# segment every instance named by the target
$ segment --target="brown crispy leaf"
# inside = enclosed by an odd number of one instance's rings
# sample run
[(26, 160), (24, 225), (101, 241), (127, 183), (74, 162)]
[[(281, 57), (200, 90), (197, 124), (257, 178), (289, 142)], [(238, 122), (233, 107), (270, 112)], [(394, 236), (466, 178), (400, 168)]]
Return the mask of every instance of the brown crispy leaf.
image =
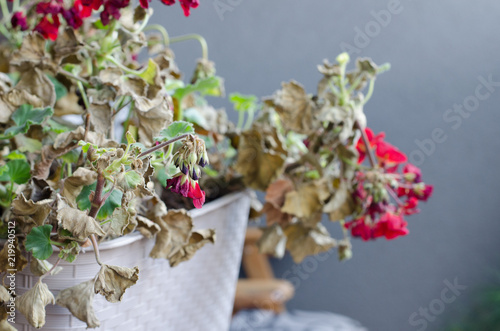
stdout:
[(138, 267), (130, 268), (102, 264), (99, 272), (96, 277), (94, 288), (95, 294), (100, 294), (105, 296), (106, 300), (113, 303), (121, 300), (126, 290), (137, 282), (139, 271)]
[(137, 228), (137, 229), (144, 237), (149, 238), (149, 239), (154, 237), (161, 229), (159, 225), (145, 217), (139, 215), (139, 216), (136, 217), (138, 223)]
[(306, 227), (300, 223), (296, 223), (288, 226), (285, 230), (285, 234), (287, 237), (287, 242), (286, 247), (290, 252), (295, 263), (299, 263), (303, 261), (303, 259), (310, 255), (315, 255), (327, 251), (336, 246), (336, 242), (330, 235), (325, 227), (318, 223), (315, 228), (310, 228)]
[(207, 243), (215, 243), (216, 237), (215, 230), (211, 229), (193, 231), (187, 244), (183, 246), (172, 255), (169, 259), (169, 264), (173, 267), (184, 261), (186, 261), (192, 258), (196, 252), (198, 250), (203, 247)]
[(20, 71), (26, 71), (35, 67), (40, 67), (41, 69), (48, 68), (52, 67), (52, 62), (49, 55), (46, 53), (45, 49), (46, 41), (41, 34), (36, 32), (32, 32), (23, 38), (21, 46), (19, 50), (13, 52), (12, 57), (9, 64), (13, 65), (18, 66)]
[[(20, 272), (25, 268), (28, 263), (27, 259), (24, 256), (19, 246), (19, 242), (17, 236), (13, 242), (14, 246), (14, 250), (15, 252), (13, 257), (12, 254), (9, 254), (9, 247), (10, 241), (6, 241), (6, 242), (3, 246), (2, 250), (0, 250), (0, 273), (5, 272), (10, 269), (15, 270), (14, 273)], [(11, 265), (10, 262), (14, 262), (14, 265)]]
[(318, 126), (313, 122), (315, 121), (314, 117), (316, 110), (316, 106), (304, 89), (300, 84), (294, 81), (282, 84), (282, 90), (277, 91), (272, 99), (266, 99), (265, 103), (275, 109), (282, 119), (283, 125), (286, 129), (297, 133), (306, 134), (310, 134)]
[(94, 289), (94, 281), (93, 279), (60, 291), (56, 299), (56, 304), (66, 308), (76, 317), (87, 324), (87, 328), (95, 328), (100, 326), (100, 323), (95, 314), (93, 306), (93, 302), (95, 294)]
[(106, 136), (108, 136), (112, 126), (113, 125), (112, 120), (112, 108), (108, 103), (100, 104), (91, 103), (88, 111), (90, 115), (90, 121), (94, 132), (100, 133)]
[(54, 58), (57, 63), (63, 58), (70, 55), (77, 53), (84, 45), (75, 33), (75, 32), (72, 28), (68, 27), (59, 35), (54, 44), (52, 49)]
[[(236, 171), (243, 175), (245, 184), (253, 189), (265, 190), (274, 179), (279, 176), (282, 171), (284, 163), (284, 155), (278, 151), (268, 148), (265, 144), (265, 139), (258, 129), (254, 128), (241, 134), (240, 141), (238, 148), (238, 157), (235, 166)], [(280, 145), (280, 142), (274, 141), (275, 144)], [(266, 139), (273, 139), (270, 135)], [(279, 145), (275, 147), (279, 150)]]
[(10, 301), (11, 295), (10, 295), (8, 290), (2, 285), (0, 285), (0, 303), (8, 303)]
[(24, 104), (30, 104), (35, 107), (53, 107), (56, 100), (56, 92), (53, 84), (47, 76), (39, 68), (31, 68), (33, 69), (23, 72), (18, 83), (6, 96), (6, 100), (15, 107), (18, 107)]
[(97, 179), (97, 173), (89, 169), (83, 167), (79, 167), (73, 174), (73, 175), (65, 179), (61, 193), (62, 196), (65, 197), (68, 203), (72, 208), (77, 208), (76, 199), (84, 187), (93, 184)]
[(104, 236), (105, 233), (97, 221), (93, 218), (88, 216), (85, 212), (68, 206), (64, 206), (58, 210), (57, 215), (57, 219), (60, 223), (63, 228), (69, 231), (73, 234), (73, 237), (79, 240), (86, 240), (89, 236), (93, 234), (99, 236)]
[(83, 107), (78, 104), (79, 98), (74, 92), (70, 92), (58, 100), (55, 105), (54, 112), (54, 116), (60, 116), (72, 114), (83, 114), (84, 110)]
[(169, 105), (169, 99), (166, 97), (160, 96), (157, 98), (152, 100), (142, 97), (136, 99), (135, 108), (137, 116), (139, 120), (139, 140), (146, 146), (154, 144), (154, 137), (158, 135), (160, 131), (168, 126), (173, 121), (173, 113)]
[(164, 216), (156, 219), (161, 229), (161, 230), (157, 235), (155, 244), (150, 253), (150, 257), (155, 258), (164, 258), (168, 259), (176, 254), (183, 246), (187, 244), (190, 238), (193, 225), (191, 216), (184, 210), (171, 210)]
[(34, 227), (43, 225), (49, 214), (52, 209), (51, 205), (54, 200), (52, 199), (46, 199), (38, 201), (34, 201), (25, 197), (24, 193), (21, 193), (12, 201), (11, 208), (13, 214), (22, 217), (18, 218), (19, 221), (17, 225), (21, 227), (24, 233), (28, 233)]
[(44, 326), (45, 322), (45, 306), (49, 304), (55, 304), (55, 298), (46, 285), (39, 280), (36, 285), (17, 299), (16, 307), (26, 318), (31, 325), (36, 328), (40, 328)]
[(326, 188), (318, 182), (303, 184), (297, 190), (286, 193), (285, 203), (281, 209), (282, 212), (290, 214), (300, 218), (308, 218), (320, 211), (327, 196)]

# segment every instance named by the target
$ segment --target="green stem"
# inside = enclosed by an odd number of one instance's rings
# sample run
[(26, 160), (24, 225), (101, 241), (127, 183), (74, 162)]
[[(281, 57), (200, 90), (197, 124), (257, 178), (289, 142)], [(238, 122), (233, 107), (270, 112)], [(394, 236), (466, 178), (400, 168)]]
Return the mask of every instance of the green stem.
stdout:
[(77, 85), (79, 89), (85, 106), (88, 111), (90, 108), (90, 104), (88, 99), (85, 90), (81, 81), (77, 81)]
[(39, 282), (43, 280), (43, 278), (50, 274), (54, 269), (55, 271), (55, 269), (61, 261), (63, 259), (59, 258), (58, 259), (55, 263), (50, 270), (49, 270), (39, 278)]
[(252, 125), (255, 113), (256, 112), (252, 109), (251, 108), (248, 112), (247, 122), (246, 123), (244, 127), (245, 130), (249, 130)]
[(169, 140), (153, 147), (139, 154), (138, 158), (142, 158), (152, 153), (169, 145), (175, 142), (183, 139), (191, 135), (191, 133), (187, 133)]
[(81, 82), (86, 85), (89, 85), (89, 82), (85, 79), (77, 76), (65, 70), (61, 69), (60, 69), (56, 72), (58, 73), (65, 76), (73, 79), (77, 81)]
[(202, 50), (202, 57), (206, 60), (208, 60), (208, 46), (206, 41), (201, 35), (195, 34), (187, 34), (189, 35), (184, 35), (176, 37), (170, 39), (170, 43), (181, 42), (181, 41), (192, 40), (196, 40), (200, 43)]
[(153, 30), (157, 30), (162, 35), (163, 41), (165, 46), (168, 46), (170, 44), (170, 40), (169, 35), (166, 29), (162, 26), (158, 24), (152, 24), (147, 26), (142, 30), (144, 31)]
[(113, 57), (110, 55), (108, 55), (104, 58), (114, 64), (125, 72), (129, 74), (135, 75), (138, 76), (142, 74), (143, 72), (136, 70), (131, 69), (125, 66)]
[(238, 119), (237, 128), (239, 129), (243, 129), (244, 121), (244, 113), (243, 111), (239, 111), (238, 114)]
[(373, 77), (370, 81), (368, 91), (363, 102), (363, 105), (367, 103), (369, 101), (373, 94), (375, 80)]
[(0, 33), (4, 35), (7, 39), (11, 40), (12, 36), (11, 34), (5, 26), (5, 25), (0, 23)]
[(135, 31), (134, 32), (134, 33), (138, 33), (143, 31), (147, 25), (148, 22), (151, 16), (152, 15), (146, 15), (145, 19), (144, 19), (139, 28)]
[(18, 11), (19, 7), (20, 0), (14, 0), (13, 3), (13, 12), (14, 12)]
[(3, 17), (6, 18), (10, 17), (10, 13), (8, 8), (7, 1), (5, 0), (0, 0), (0, 4)]

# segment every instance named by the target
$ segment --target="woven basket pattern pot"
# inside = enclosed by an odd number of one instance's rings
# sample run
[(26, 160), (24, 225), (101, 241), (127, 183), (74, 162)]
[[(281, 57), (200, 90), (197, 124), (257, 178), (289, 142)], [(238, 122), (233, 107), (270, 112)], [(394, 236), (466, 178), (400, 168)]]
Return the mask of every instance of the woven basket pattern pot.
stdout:
[[(145, 331), (184, 331), (221, 331), (228, 330), (231, 316), (250, 204), (249, 192), (239, 192), (227, 196), (205, 205), (202, 209), (192, 211), (195, 229), (215, 228), (217, 239), (214, 245), (208, 244), (198, 251), (191, 260), (171, 268), (166, 260), (149, 258), (149, 253), (155, 241), (144, 238), (139, 233), (126, 236), (100, 245), (101, 260), (107, 264), (130, 267), (139, 266), (139, 281), (125, 292), (122, 302), (109, 304), (101, 295), (96, 295), (94, 305), (97, 316), (101, 324), (96, 330)], [(87, 249), (85, 253), (81, 252), (74, 263), (61, 263), (63, 270), (55, 276), (49, 276), (43, 279), (55, 296), (61, 290), (93, 278), (100, 268), (95, 262), (93, 249)], [(67, 309), (56, 305), (47, 305), (46, 323), (42, 330), (52, 331), (71, 330), (86, 331), (86, 324), (71, 315)], [(28, 267), (16, 276), (16, 294), (20, 295), (35, 284), (38, 278), (30, 273)], [(16, 312), (16, 329), (24, 331), (37, 330), (30, 326), (20, 312)], [(57, 258), (53, 257), (49, 261), (53, 264)]]

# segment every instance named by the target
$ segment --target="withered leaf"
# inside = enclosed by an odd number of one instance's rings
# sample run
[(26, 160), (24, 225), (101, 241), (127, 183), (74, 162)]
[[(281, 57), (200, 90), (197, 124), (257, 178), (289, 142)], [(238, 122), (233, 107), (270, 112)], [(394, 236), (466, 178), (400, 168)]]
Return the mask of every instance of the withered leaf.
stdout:
[(124, 207), (120, 207), (115, 209), (111, 217), (110, 221), (104, 225), (104, 229), (107, 233), (112, 235), (119, 236), (124, 235), (133, 231), (137, 225), (137, 222), (134, 215), (131, 215)]
[(55, 201), (51, 198), (38, 201), (34, 201), (25, 197), (24, 193), (21, 193), (12, 201), (11, 208), (13, 214), (19, 216), (24, 216), (19, 219), (19, 226), (27, 233), (34, 227), (43, 225), (49, 214), (52, 209), (51, 204)]
[(190, 237), (193, 225), (191, 216), (184, 210), (171, 210), (165, 215), (156, 219), (157, 222), (161, 229), (161, 231), (157, 234), (155, 244), (150, 253), (150, 257), (155, 258), (164, 258), (168, 259), (174, 255), (186, 244), (187, 244)]
[(64, 32), (59, 35), (54, 44), (52, 49), (54, 57), (54, 59), (58, 62), (63, 58), (67, 56), (78, 52), (84, 45), (75, 33), (75, 31), (69, 27), (64, 30)]
[(294, 185), (290, 180), (286, 179), (278, 179), (269, 185), (266, 191), (265, 201), (271, 204), (276, 208), (281, 208), (285, 202), (285, 198), (286, 194), (294, 190)]
[[(261, 132), (258, 129), (254, 128), (241, 134), (240, 141), (238, 148), (238, 157), (235, 166), (236, 171), (243, 175), (245, 184), (253, 189), (265, 190), (274, 179), (279, 176), (282, 171), (285, 159), (283, 154), (273, 149), (269, 148), (265, 145), (265, 139), (273, 139), (271, 136), (264, 138)], [(277, 146), (281, 142), (273, 141)]]
[(8, 303), (10, 301), (11, 295), (10, 295), (8, 290), (2, 285), (0, 285), (0, 303)]
[(154, 144), (154, 137), (159, 135), (160, 131), (167, 127), (173, 121), (173, 113), (169, 106), (169, 98), (162, 96), (160, 96), (152, 100), (144, 97), (140, 97), (135, 100), (136, 101), (135, 106), (136, 114), (139, 120), (139, 140), (146, 146)]
[(286, 193), (285, 202), (280, 211), (302, 218), (308, 218), (320, 211), (321, 211), (324, 201), (328, 196), (325, 186), (317, 182), (302, 184), (297, 190)]
[(104, 236), (105, 233), (97, 221), (93, 218), (87, 215), (86, 212), (66, 206), (57, 211), (57, 219), (60, 223), (63, 228), (71, 232), (76, 239), (81, 240), (86, 240), (89, 236), (93, 234), (99, 236)]
[(34, 67), (40, 67), (43, 69), (52, 65), (51, 60), (49, 56), (45, 50), (46, 41), (41, 34), (37, 32), (33, 32), (23, 37), (22, 43), (20, 49), (13, 52), (12, 57), (9, 64), (13, 65), (18, 66), (20, 71), (25, 71), (33, 68)]
[(287, 226), (284, 232), (287, 237), (287, 242), (286, 247), (290, 252), (295, 263), (300, 263), (308, 256), (318, 254), (327, 251), (336, 246), (336, 242), (330, 235), (325, 227), (318, 223), (315, 228), (306, 227), (300, 223), (294, 223), (294, 224)]
[(95, 132), (103, 134), (107, 136), (113, 124), (112, 121), (112, 110), (111, 106), (107, 103), (99, 104), (91, 103), (88, 111), (90, 115), (90, 120), (92, 127)]
[(287, 238), (279, 224), (274, 224), (264, 229), (261, 238), (258, 240), (257, 245), (259, 247), (259, 251), (264, 254), (268, 254), (275, 257), (280, 258), (284, 257), (287, 239)]
[(273, 98), (264, 101), (267, 105), (273, 107), (280, 116), (284, 127), (288, 130), (298, 133), (305, 134), (309, 134), (314, 131), (316, 126), (314, 122), (315, 120), (316, 105), (307, 94), (303, 87), (298, 83), (294, 81), (286, 83), (282, 83), (282, 90), (277, 91)]
[(53, 295), (50, 291), (45, 283), (43, 283), (39, 280), (33, 287), (16, 300), (16, 307), (26, 318), (31, 325), (36, 328), (42, 328), (45, 324), (45, 306), (49, 304), (55, 304), (55, 299)]
[[(16, 237), (13, 243), (7, 240), (5, 245), (4, 243), (2, 250), (0, 250), (0, 273), (5, 272), (10, 269), (12, 270), (16, 270), (15, 273), (22, 271), (28, 263), (27, 259), (24, 256), (19, 246), (19, 241)], [(14, 246), (14, 256), (11, 254), (9, 254), (9, 245), (12, 243)], [(14, 265), (10, 264), (14, 261)]]
[(184, 261), (191, 259), (197, 251), (201, 248), (207, 243), (215, 243), (216, 237), (215, 230), (211, 229), (206, 229), (192, 232), (187, 244), (183, 246), (172, 255), (169, 259), (169, 264), (173, 267)]
[(22, 73), (19, 81), (15, 87), (6, 95), (6, 100), (16, 107), (18, 107), (24, 104), (29, 104), (35, 107), (53, 107), (56, 101), (56, 94), (54, 85), (46, 75), (39, 68), (34, 68)]
[(66, 200), (71, 207), (76, 208), (77, 206), (76, 199), (81, 192), (84, 186), (90, 185), (94, 183), (97, 179), (97, 173), (89, 169), (82, 167), (80, 167), (69, 177), (64, 180), (63, 188), (62, 189), (61, 194)]
[(113, 303), (117, 302), (121, 300), (127, 288), (128, 288), (135, 284), (138, 280), (139, 271), (138, 267), (130, 268), (102, 264), (101, 268), (96, 277), (94, 288), (95, 294), (100, 294), (105, 296), (106, 300)]
[(328, 213), (331, 221), (337, 221), (345, 218), (350, 215), (354, 212), (354, 203), (352, 199), (351, 195), (347, 188), (347, 184), (345, 182), (341, 182), (339, 186), (334, 193), (328, 202), (323, 207), (323, 212)]
[(64, 96), (57, 101), (54, 108), (54, 116), (60, 116), (72, 114), (83, 114), (84, 110), (82, 106), (79, 105), (79, 97), (73, 92), (69, 92)]
[(94, 281), (93, 279), (60, 291), (56, 299), (56, 304), (66, 308), (76, 317), (87, 324), (87, 328), (95, 328), (100, 326), (100, 323), (95, 314), (93, 306), (93, 302), (95, 294), (94, 289)]
[(143, 216), (138, 215), (136, 218), (137, 222), (138, 222), (137, 229), (144, 237), (149, 238), (153, 238), (161, 229), (159, 225)]

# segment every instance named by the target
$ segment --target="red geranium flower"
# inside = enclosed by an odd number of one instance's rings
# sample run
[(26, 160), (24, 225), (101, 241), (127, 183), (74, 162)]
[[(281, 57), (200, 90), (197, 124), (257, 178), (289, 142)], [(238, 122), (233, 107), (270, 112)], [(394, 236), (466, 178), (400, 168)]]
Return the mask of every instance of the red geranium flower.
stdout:
[(380, 217), (374, 228), (373, 233), (374, 238), (385, 236), (385, 238), (389, 240), (402, 236), (407, 235), (410, 231), (406, 228), (407, 224), (401, 215), (394, 214), (389, 212), (387, 212)]
[(47, 2), (41, 2), (36, 5), (36, 12), (40, 14), (46, 14), (44, 15), (50, 14), (55, 15), (61, 12), (62, 8), (62, 1), (54, 0)]
[[(199, 0), (179, 0), (185, 16), (189, 16), (190, 14), (190, 9), (193, 8), (197, 8), (199, 5)], [(175, 0), (161, 0), (164, 4), (169, 6), (175, 4)], [(140, 0), (143, 1), (148, 1), (146, 0)], [(141, 5), (142, 7), (142, 2)], [(148, 7), (143, 7), (146, 8)]]
[(42, 36), (46, 39), (51, 39), (53, 42), (57, 39), (60, 23), (59, 19), (57, 15), (51, 15), (51, 17), (49, 20), (49, 15), (45, 15), (37, 25), (34, 30), (42, 34)]
[[(379, 165), (383, 166), (387, 165), (391, 166), (406, 162), (407, 158), (405, 154), (400, 151), (394, 146), (384, 141), (385, 135), (384, 131), (374, 136), (373, 131), (369, 128), (364, 129), (369, 142), (370, 147), (375, 151), (375, 156), (377, 157)], [(358, 163), (362, 163), (365, 158), (368, 151), (362, 139), (359, 139), (356, 147), (359, 155)]]
[(193, 199), (193, 203), (196, 208), (201, 208), (205, 201), (205, 192), (201, 190), (198, 183), (190, 178), (189, 176), (182, 173), (178, 173), (175, 177), (167, 180), (167, 188), (171, 188), (171, 191), (182, 195), (189, 198)]
[(24, 31), (28, 29), (28, 26), (26, 17), (23, 12), (19, 11), (13, 14), (11, 20), (12, 27), (15, 28), (20, 27), (21, 31)]
[(419, 183), (421, 182), (421, 170), (417, 167), (410, 163), (407, 163), (403, 169), (403, 173), (406, 180), (410, 182)]
[(367, 240), (373, 239), (373, 233), (372, 229), (370, 225), (366, 224), (365, 219), (364, 217), (357, 219), (347, 223), (345, 225), (346, 228), (351, 230), (351, 235), (354, 237), (360, 237), (365, 241), (369, 241)]
[(403, 211), (405, 215), (410, 215), (414, 214), (419, 213), (418, 204), (418, 199), (415, 197), (411, 197), (407, 199), (403, 207)]

